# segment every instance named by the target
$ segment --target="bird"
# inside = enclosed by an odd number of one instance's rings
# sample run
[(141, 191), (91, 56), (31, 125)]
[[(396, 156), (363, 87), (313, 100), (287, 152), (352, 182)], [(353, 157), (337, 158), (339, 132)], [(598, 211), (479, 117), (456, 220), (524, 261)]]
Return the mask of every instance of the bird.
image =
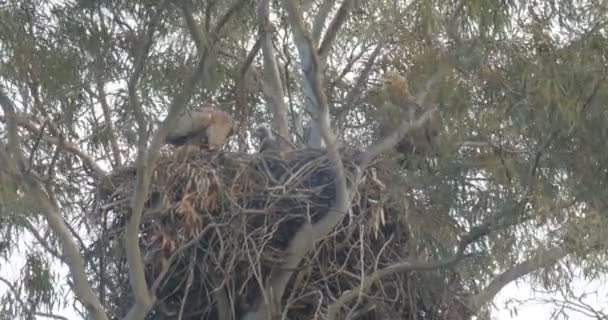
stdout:
[(254, 136), (259, 140), (258, 152), (279, 151), (280, 147), (278, 139), (274, 135), (270, 127), (267, 123), (260, 124), (262, 125), (257, 126), (254, 132)]
[[(415, 102), (410, 92), (408, 82), (406, 78), (394, 71), (389, 71), (384, 76), (384, 86), (391, 104), (398, 108), (403, 115), (405, 121), (414, 121), (419, 117), (427, 110), (425, 105), (421, 105)], [(438, 118), (435, 114), (421, 127), (410, 131), (396, 146), (397, 151), (405, 155), (417, 154), (420, 155), (429, 155), (433, 153), (432, 150), (437, 146), (441, 125)]]
[(165, 141), (167, 144), (175, 146), (187, 146), (192, 145), (200, 147), (202, 149), (215, 150), (221, 148), (235, 131), (235, 126), (234, 121), (231, 115), (223, 111), (210, 107), (200, 107), (190, 111), (183, 112), (179, 117), (175, 126), (169, 133)]

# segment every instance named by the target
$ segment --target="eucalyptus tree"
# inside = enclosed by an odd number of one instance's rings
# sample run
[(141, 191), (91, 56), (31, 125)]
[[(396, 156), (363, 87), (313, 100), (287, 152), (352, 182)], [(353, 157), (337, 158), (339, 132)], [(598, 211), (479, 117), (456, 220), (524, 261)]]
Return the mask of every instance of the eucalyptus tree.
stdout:
[[(0, 3), (0, 104), (3, 109), (0, 154), (0, 220), (2, 266), (9, 270), (12, 256), (24, 253), (26, 261), (19, 278), (0, 277), (6, 289), (1, 312), (8, 317), (48, 315), (65, 301), (56, 285), (66, 283), (78, 302), (75, 307), (84, 317), (144, 319), (158, 301), (147, 283), (138, 240), (141, 217), (160, 147), (181, 111), (202, 104), (216, 104), (240, 120), (239, 132), (228, 148), (245, 152), (251, 148), (247, 133), (260, 122), (270, 122), (281, 138), (301, 147), (325, 148), (336, 167), (336, 196), (329, 214), (320, 222), (299, 230), (289, 248), (283, 271), (270, 279), (265, 290), (272, 291), (277, 301), (262, 303), (245, 314), (242, 319), (264, 319), (282, 296), (306, 254), (345, 217), (353, 191), (345, 178), (340, 145), (360, 148), (362, 169), (381, 158), (393, 174), (384, 179), (397, 221), (408, 227), (407, 256), (373, 272), (362, 270), (357, 287), (347, 288), (320, 307), (325, 318), (337, 319), (381, 279), (407, 273), (422, 275), (439, 271), (447, 284), (452, 276), (468, 291), (458, 293), (469, 313), (488, 316), (489, 304), (505, 285), (524, 277), (546, 288), (569, 287), (574, 269), (582, 270), (590, 280), (605, 277), (606, 238), (601, 235), (606, 226), (607, 130), (608, 4), (604, 1), (563, 1), (543, 2), (480, 0), (457, 1), (301, 0), (168, 1), (164, 0), (112, 1), (4, 1)], [(90, 214), (96, 184), (108, 173), (133, 162), (138, 168), (124, 242), (132, 298), (130, 311), (115, 315), (107, 307), (108, 296), (119, 293), (104, 290), (104, 267), (83, 250), (101, 230)], [(410, 132), (424, 125), (433, 115), (441, 118), (441, 138), (437, 153), (430, 158), (396, 154), (394, 146)], [(381, 79), (389, 70), (407, 77), (412, 102), (429, 110), (411, 121), (402, 121), (399, 108), (391, 103)], [(52, 274), (57, 262), (68, 267), (70, 277), (61, 280)], [(20, 253), (17, 249), (28, 236), (33, 240)]]

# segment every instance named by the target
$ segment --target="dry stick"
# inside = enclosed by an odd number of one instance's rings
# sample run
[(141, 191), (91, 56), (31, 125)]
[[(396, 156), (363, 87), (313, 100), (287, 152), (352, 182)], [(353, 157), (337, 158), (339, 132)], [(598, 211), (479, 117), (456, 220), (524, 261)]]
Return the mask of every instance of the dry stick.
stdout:
[[(8, 144), (7, 148), (13, 159), (7, 159), (9, 169), (20, 175), (21, 180), (27, 190), (27, 194), (37, 201), (47, 219), (47, 223), (56, 234), (61, 245), (62, 254), (73, 278), (74, 282), (74, 292), (77, 297), (91, 315), (93, 319), (100, 320), (106, 320), (108, 319), (102, 306), (92, 287), (88, 281), (84, 266), (84, 260), (75, 241), (71, 235), (64, 219), (57, 206), (47, 196), (34, 173), (28, 171), (23, 162), (23, 156), (20, 149), (20, 141), (17, 129), (17, 121), (14, 104), (8, 97), (0, 87), (0, 105), (4, 111), (6, 118), (6, 124), (8, 131)], [(1, 149), (0, 153), (5, 153)], [(2, 158), (6, 158), (3, 154)]]

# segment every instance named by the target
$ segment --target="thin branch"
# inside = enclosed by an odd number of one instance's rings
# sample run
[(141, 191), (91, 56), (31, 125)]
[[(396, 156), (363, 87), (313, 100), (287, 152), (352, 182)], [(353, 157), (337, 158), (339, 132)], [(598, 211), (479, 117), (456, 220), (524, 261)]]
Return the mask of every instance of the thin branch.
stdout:
[[(246, 127), (248, 117), (247, 98), (247, 75), (255, 58), (259, 52), (261, 47), (261, 42), (258, 38), (248, 53), (244, 61), (239, 70), (239, 76), (236, 83), (236, 97), (235, 106), (236, 112), (239, 112), (238, 120), (239, 132), (243, 132)], [(242, 134), (239, 134), (239, 147), (242, 150), (246, 150), (247, 144)]]
[(373, 66), (384, 45), (383, 41), (380, 41), (372, 52), (363, 69), (356, 80), (353, 87), (347, 94), (344, 101), (343, 108), (340, 113), (337, 117), (336, 124), (340, 127), (347, 115), (349, 110), (349, 106), (353, 105), (356, 100), (360, 97), (363, 91), (362, 89), (364, 85), (368, 79), (371, 72)]
[(139, 227), (150, 180), (151, 171), (154, 163), (148, 159), (153, 154), (153, 150), (146, 152), (146, 146), (148, 138), (147, 127), (143, 110), (137, 94), (137, 84), (142, 76), (148, 54), (152, 46), (156, 25), (160, 22), (163, 2), (152, 18), (134, 63), (134, 68), (128, 82), (128, 90), (129, 102), (138, 126), (137, 173), (134, 193), (131, 202), (131, 213), (127, 223), (125, 235), (125, 247), (127, 262), (129, 269), (129, 278), (135, 301), (133, 306), (127, 315), (125, 319), (143, 319), (153, 304), (146, 280), (145, 269), (139, 244)]
[[(14, 296), (16, 301), (20, 304), (22, 308), (29, 310), (28, 304), (25, 303), (21, 298), (16, 287), (6, 279), (2, 277), (0, 277), (0, 282), (4, 283), (9, 289), (9, 290), (13, 296)], [(52, 319), (65, 320), (69, 320), (65, 317), (49, 313), (33, 312), (33, 315)]]
[[(18, 126), (23, 128), (35, 135), (40, 135), (42, 140), (50, 144), (55, 145), (60, 147), (69, 153), (74, 155), (80, 159), (88, 168), (92, 170), (94, 174), (94, 178), (98, 180), (107, 174), (96, 162), (93, 158), (80, 149), (74, 144), (63, 139), (54, 137), (48, 135), (42, 134), (42, 131), (33, 123), (23, 117), (15, 115), (15, 122)], [(8, 124), (7, 117), (0, 116), (0, 121)]]
[(182, 9), (182, 13), (186, 21), (188, 29), (197, 49), (197, 51), (201, 56), (207, 46), (206, 39), (200, 28), (195, 21), (193, 16), (192, 11), (189, 5), (189, 1), (183, 1)]
[(243, 6), (243, 0), (235, 0), (223, 16), (221, 17), (211, 33), (213, 41), (214, 42), (216, 42), (218, 38), (219, 40), (220, 34), (220, 33), (223, 28), (227, 23), (235, 14), (239, 8)]
[[(98, 74), (96, 81), (97, 81), (96, 85), (98, 94), (98, 98), (100, 102), (102, 108), (106, 131), (109, 138), (113, 159), (114, 168), (122, 166), (122, 162), (121, 155), (116, 136), (116, 134), (111, 116), (110, 107), (108, 103), (103, 81), (101, 75), (102, 74)], [(101, 69), (97, 72), (101, 73)]]

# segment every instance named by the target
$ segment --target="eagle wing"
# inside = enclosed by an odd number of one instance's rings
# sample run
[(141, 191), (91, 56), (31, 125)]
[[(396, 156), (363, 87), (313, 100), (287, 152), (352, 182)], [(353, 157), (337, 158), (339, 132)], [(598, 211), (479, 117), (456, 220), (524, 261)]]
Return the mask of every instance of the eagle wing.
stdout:
[(166, 141), (169, 144), (177, 146), (188, 144), (195, 144), (200, 145), (207, 134), (206, 130), (212, 123), (212, 119), (213, 109), (209, 108), (200, 108), (191, 111), (187, 111), (181, 114), (176, 124), (167, 136)]

